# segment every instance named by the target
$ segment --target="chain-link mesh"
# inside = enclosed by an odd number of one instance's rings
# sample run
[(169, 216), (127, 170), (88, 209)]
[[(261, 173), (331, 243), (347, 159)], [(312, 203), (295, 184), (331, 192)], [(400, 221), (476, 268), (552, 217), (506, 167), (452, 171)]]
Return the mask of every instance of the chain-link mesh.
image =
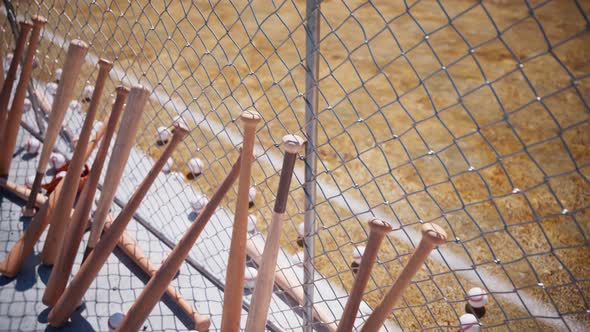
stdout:
[[(521, 1), (491, 0), (321, 1), (317, 88), (319, 104), (312, 117), (317, 121), (318, 137), (313, 141), (318, 162), (315, 209), (314, 304), (326, 304), (338, 321), (354, 277), (350, 269), (352, 248), (363, 245), (369, 232), (365, 221), (374, 216), (393, 222), (396, 228), (383, 244), (364, 299), (369, 308), (375, 306), (404, 265), (419, 240), (419, 225), (431, 221), (445, 228), (452, 241), (438, 248), (391, 313), (388, 330), (424, 330), (457, 327), (470, 287), (484, 287), (491, 294), (482, 326), (504, 330), (581, 330), (590, 325), (590, 245), (590, 107), (590, 2), (573, 0)], [(38, 13), (49, 18), (42, 37), (35, 78), (47, 84), (63, 62), (68, 41), (77, 37), (91, 44), (83, 81), (94, 81), (98, 56), (115, 61), (107, 91), (113, 91), (116, 85), (142, 83), (152, 91), (135, 146), (146, 154), (131, 155), (126, 168), (145, 174), (147, 164), (162, 151), (155, 143), (156, 128), (169, 125), (178, 114), (193, 127), (191, 135), (173, 158), (175, 172), (187, 174), (186, 161), (197, 156), (206, 166), (201, 176), (189, 182), (179, 181), (180, 190), (170, 190), (167, 184), (178, 181), (174, 174), (156, 182), (144, 204), (147, 222), (176, 242), (190, 224), (190, 204), (199, 192), (212, 193), (237, 156), (235, 147), (241, 143), (240, 125), (236, 120), (241, 111), (253, 107), (265, 118), (259, 129), (252, 178), (258, 193), (252, 213), (258, 218), (258, 231), (265, 233), (276, 191), (281, 158), (279, 144), (284, 134), (305, 134), (306, 84), (306, 13), (304, 0), (227, 2), (151, 1), (60, 1), (14, 2), (19, 18)], [(218, 223), (205, 231), (192, 253), (207, 271), (223, 280), (231, 224)], [(297, 253), (297, 227), (304, 220), (303, 160), (297, 165), (288, 207), (288, 218), (281, 242), (284, 253)], [(274, 302), (269, 311), (281, 330), (299, 330), (304, 320), (289, 320), (289, 308)], [(119, 191), (120, 198), (130, 196), (137, 182), (125, 177)], [(223, 204), (229, 220), (235, 203), (235, 190)], [(203, 310), (219, 316), (219, 302)], [(70, 127), (82, 126), (72, 118), (65, 120)], [(199, 271), (182, 271), (184, 279)]]

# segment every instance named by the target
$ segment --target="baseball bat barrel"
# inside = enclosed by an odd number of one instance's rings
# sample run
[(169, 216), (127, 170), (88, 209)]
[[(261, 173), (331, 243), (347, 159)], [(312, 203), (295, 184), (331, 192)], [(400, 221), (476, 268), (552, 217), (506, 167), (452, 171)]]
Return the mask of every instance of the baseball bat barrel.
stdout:
[[(174, 150), (178, 145), (188, 134), (188, 129), (178, 125), (175, 129), (173, 136), (162, 154), (155, 163), (129, 200), (121, 212), (113, 222), (108, 232), (104, 234), (71, 282), (57, 302), (49, 314), (48, 320), (50, 325), (55, 326), (60, 326), (69, 318), (81, 300), (90, 285), (116, 246), (127, 225), (133, 216), (151, 185)], [(133, 100), (133, 88), (129, 97), (129, 101), (128, 106)]]
[[(19, 22), (20, 30), (13, 56), (10, 66), (5, 78), (0, 94), (0, 144), (4, 144), (1, 140), (3, 140), (4, 132), (6, 126), (8, 106), (12, 92), (19, 64), (26, 45), (28, 35), (33, 27), (33, 24), (26, 22)], [(2, 62), (2, 67), (5, 65)]]
[(41, 30), (46, 22), (45, 18), (41, 16), (32, 16), (33, 26), (29, 43), (25, 56), (24, 63), (21, 70), (20, 76), (12, 102), (11, 110), (8, 114), (4, 127), (0, 127), (1, 140), (0, 147), (0, 176), (8, 176), (13, 153), (16, 145), (18, 131), (22, 117), (24, 102), (26, 97), (29, 80), (33, 68), (33, 62), (40, 36)]
[[(242, 151), (241, 157), (236, 161), (224, 180), (205, 207), (199, 214), (178, 243), (158, 270), (150, 279), (146, 286), (134, 303), (128, 311), (120, 326), (120, 331), (127, 331), (138, 330), (150, 313), (168, 287), (177, 272), (209, 220), (222, 200), (238, 177), (240, 171), (241, 161), (245, 156)], [(205, 325), (200, 328), (197, 323), (197, 329), (200, 331), (205, 331)]]
[(264, 331), (275, 279), (275, 274), (280, 243), (279, 242), (282, 230), (282, 224), (286, 208), (293, 171), (299, 152), (304, 148), (304, 140), (296, 135), (287, 135), (283, 137), (282, 142), (285, 152), (272, 218), (268, 231), (261, 264), (259, 267), (246, 325), (246, 331)]
[[(5, 77), (4, 63), (5, 63), (4, 51), (4, 47), (2, 47), (6, 45), (0, 45), (0, 93), (1, 91), (4, 83)], [(4, 28), (0, 28), (0, 36), (2, 41), (4, 40), (5, 36), (5, 32)]]
[[(34, 206), (41, 206), (38, 212), (19, 239), (12, 248), (0, 265), (0, 273), (8, 277), (15, 277), (21, 269), (26, 258), (33, 252), (34, 246), (37, 242), (46, 228), (57, 205), (57, 201), (63, 189), (63, 181), (59, 181), (55, 189), (46, 200), (44, 196), (39, 197), (35, 196)], [(31, 198), (31, 189), (26, 191), (20, 190), (21, 195), (27, 194), (27, 199)], [(95, 139), (100, 140), (101, 132), (100, 129), (95, 135)], [(89, 156), (92, 152), (88, 150), (85, 155)], [(39, 204), (42, 198), (44, 201), (42, 205)]]
[[(226, 331), (238, 331), (240, 327), (240, 321), (244, 281), (246, 254), (247, 226), (248, 221), (249, 193), (251, 170), (251, 163), (249, 158), (242, 158), (239, 178), (238, 183), (238, 191), (232, 236), (230, 247), (225, 286), (222, 316), (221, 330)], [(256, 127), (261, 118), (260, 114), (254, 111), (243, 111), (240, 117), (242, 119), (244, 131), (244, 138), (242, 148), (242, 156), (249, 156), (253, 154)]]
[[(158, 270), (146, 255), (138, 244), (125, 232), (120, 238), (117, 246), (139, 267), (151, 278), (155, 275)], [(191, 318), (194, 323), (195, 327), (198, 331), (208, 331), (210, 324), (210, 317), (207, 315), (202, 315), (197, 312), (193, 306), (189, 304), (187, 300), (172, 286), (168, 285), (165, 291), (168, 296), (180, 307), (187, 316)], [(107, 221), (105, 224), (105, 232), (110, 228), (111, 223)]]
[(338, 332), (349, 332), (353, 329), (356, 317), (363, 295), (363, 293), (369, 280), (374, 264), (376, 260), (378, 251), (385, 236), (388, 232), (392, 231), (392, 226), (387, 222), (377, 219), (373, 219), (369, 221), (370, 232), (366, 248), (364, 252), (359, 270), (357, 274), (343, 313), (337, 329)]
[(63, 68), (64, 69), (52, 106), (51, 112), (49, 116), (48, 125), (42, 151), (39, 160), (36, 173), (35, 180), (31, 189), (31, 194), (24, 211), (25, 216), (32, 216), (34, 213), (34, 204), (36, 196), (40, 189), (40, 185), (52, 151), (52, 148), (55, 143), (68, 106), (72, 99), (73, 92), (75, 88), (88, 47), (85, 42), (78, 40), (73, 40), (70, 43)]
[(64, 243), (61, 249), (56, 263), (53, 268), (43, 299), (45, 304), (53, 306), (66, 287), (69, 276), (87, 224), (94, 197), (111, 141), (117, 126), (129, 90), (124, 87), (118, 87), (116, 99), (107, 123), (104, 137), (95, 158), (88, 178), (79, 198), (66, 233), (67, 235), (64, 239)]
[[(82, 170), (84, 166), (86, 151), (92, 131), (94, 122), (102, 95), (106, 80), (112, 67), (112, 63), (104, 59), (100, 59), (98, 64), (99, 70), (93, 95), (80, 133), (79, 138), (66, 175), (62, 181), (64, 190), (63, 189), (57, 203), (58, 208), (54, 213), (50, 222), (50, 227), (44, 245), (41, 257), (43, 265), (53, 266), (59, 255), (59, 251), (63, 243), (65, 230), (70, 220), (70, 211), (73, 207)], [(57, 299), (54, 291), (56, 290), (51, 283), (49, 283), (42, 301), (47, 305), (52, 305)], [(52, 302), (45, 302), (52, 300)]]
[(108, 165), (102, 191), (93, 220), (87, 246), (84, 255), (84, 260), (98, 242), (102, 233), (104, 224), (113, 200), (131, 150), (135, 141), (135, 137), (142, 113), (150, 92), (144, 86), (135, 86), (130, 91), (127, 105), (124, 112)]
[(421, 228), (422, 237), (415, 251), (402, 271), (399, 276), (384, 297), (378, 306), (374, 310), (365, 322), (361, 329), (362, 332), (371, 332), (379, 330), (382, 326), (396, 303), (401, 297), (404, 291), (410, 283), (412, 278), (419, 270), (435, 247), (444, 243), (447, 238), (445, 231), (438, 225), (430, 223), (426, 223)]

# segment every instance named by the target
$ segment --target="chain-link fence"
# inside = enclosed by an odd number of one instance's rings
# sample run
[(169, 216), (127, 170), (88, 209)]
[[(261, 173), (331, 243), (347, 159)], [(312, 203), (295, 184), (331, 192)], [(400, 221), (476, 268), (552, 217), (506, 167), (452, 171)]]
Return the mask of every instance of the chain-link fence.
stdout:
[[(399, 273), (419, 240), (419, 225), (430, 221), (444, 227), (452, 240), (437, 249), (391, 314), (387, 330), (425, 330), (457, 327), (470, 287), (483, 287), (491, 294), (482, 326), (502, 330), (582, 330), (590, 325), (590, 248), (587, 236), (590, 229), (590, 2), (573, 0), (521, 1), (492, 0), (342, 1), (232, 1), (42, 1), (13, 3), (20, 19), (38, 13), (47, 17), (34, 75), (40, 86), (50, 82), (63, 61), (69, 40), (79, 38), (91, 44), (82, 80), (93, 82), (98, 56), (114, 60), (108, 92), (117, 85), (141, 83), (152, 91), (136, 142), (138, 153), (128, 160), (127, 168), (142, 173), (162, 149), (155, 144), (155, 132), (179, 115), (192, 126), (191, 136), (173, 158), (175, 172), (187, 173), (186, 161), (197, 156), (206, 164), (202, 175), (191, 181), (172, 175), (157, 181), (145, 203), (144, 223), (173, 242), (180, 238), (190, 223), (190, 204), (199, 192), (212, 193), (234, 161), (241, 138), (238, 114), (252, 106), (265, 118), (258, 130), (252, 178), (258, 193), (252, 211), (263, 234), (270, 219), (281, 161), (280, 140), (284, 134), (300, 134), (308, 139), (307, 151), (297, 166), (287, 211), (289, 217), (280, 243), (286, 256), (299, 252), (297, 228), (305, 222), (310, 255), (304, 255), (305, 273), (298, 271), (307, 294), (305, 303), (288, 305), (272, 302), (271, 319), (281, 331), (315, 327), (319, 324), (307, 319), (289, 320), (291, 308), (308, 318), (310, 304), (323, 304), (338, 321), (354, 278), (350, 268), (352, 249), (364, 245), (368, 232), (366, 221), (375, 216), (394, 223), (396, 229), (385, 240), (365, 296), (359, 325)], [(222, 288), (231, 224), (218, 223), (208, 228), (190, 255), (199, 261), (183, 277), (204, 272)], [(123, 178), (118, 197), (131, 194), (137, 182)], [(235, 192), (222, 204), (229, 220), (235, 204)], [(219, 316), (219, 302), (203, 310)], [(65, 120), (70, 127), (82, 126), (72, 118)]]

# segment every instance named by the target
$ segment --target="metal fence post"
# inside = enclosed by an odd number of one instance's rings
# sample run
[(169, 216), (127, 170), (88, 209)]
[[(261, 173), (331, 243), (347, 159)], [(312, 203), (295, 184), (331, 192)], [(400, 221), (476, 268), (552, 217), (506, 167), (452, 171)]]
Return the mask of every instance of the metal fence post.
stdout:
[(306, 107), (305, 120), (307, 142), (305, 160), (305, 183), (304, 187), (305, 197), (304, 236), (305, 249), (304, 258), (304, 325), (303, 332), (312, 332), (314, 293), (314, 266), (313, 262), (314, 250), (314, 234), (316, 233), (315, 216), (316, 188), (316, 167), (317, 163), (316, 154), (317, 128), (318, 88), (319, 29), (320, 9), (320, 0), (306, 0), (306, 23), (305, 27), (306, 35), (306, 59), (305, 103)]

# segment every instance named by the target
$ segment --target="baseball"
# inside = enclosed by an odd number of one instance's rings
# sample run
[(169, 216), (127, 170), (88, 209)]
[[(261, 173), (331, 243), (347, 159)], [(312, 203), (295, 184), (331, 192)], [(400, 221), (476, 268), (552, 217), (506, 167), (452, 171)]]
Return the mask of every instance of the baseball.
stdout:
[(68, 107), (68, 109), (69, 111), (74, 112), (80, 112), (82, 109), (82, 105), (76, 100), (72, 100)]
[(479, 323), (477, 319), (474, 315), (470, 314), (463, 314), (460, 318), (460, 331), (463, 332), (476, 332), (480, 331), (480, 327)]
[(208, 204), (209, 200), (206, 195), (201, 195), (197, 197), (197, 198), (191, 205), (192, 208), (194, 212), (199, 213), (204, 209), (207, 204)]
[(364, 255), (365, 248), (364, 246), (354, 247), (352, 254), (352, 258), (355, 263), (360, 264), (362, 259), (363, 253)]
[(57, 90), (58, 86), (59, 85), (53, 82), (51, 82), (47, 84), (46, 89), (47, 93), (52, 96), (55, 97)]
[(200, 175), (204, 166), (203, 161), (198, 158), (192, 158), (194, 159), (190, 159), (188, 163), (188, 167), (192, 175), (196, 176)]
[(124, 314), (123, 314), (119, 312), (115, 313), (109, 317), (108, 324), (109, 331), (115, 331), (118, 327), (121, 322), (124, 318)]
[(55, 73), (54, 76), (54, 78), (55, 82), (59, 82), (61, 78), (63, 71), (63, 69), (62, 68), (58, 68)]
[(480, 308), (486, 305), (488, 301), (488, 297), (487, 292), (482, 289), (478, 287), (472, 287), (468, 292), (468, 303), (474, 308)]
[(32, 109), (32, 105), (31, 101), (27, 98), (25, 98), (24, 101), (23, 108), (23, 112), (25, 112), (25, 113), (31, 110)]
[(41, 147), (41, 142), (34, 137), (30, 136), (32, 137), (28, 137), (25, 143), (24, 148), (27, 154), (36, 154), (40, 151)]
[(171, 172), (171, 169), (173, 165), (173, 160), (172, 158), (168, 158), (168, 159), (164, 165), (162, 169), (162, 172), (165, 174), (167, 174)]
[(250, 207), (251, 207), (255, 204), (254, 203), (256, 197), (257, 191), (256, 193), (256, 189), (253, 185), (253, 187), (250, 187), (248, 192), (249, 202)]
[(57, 169), (61, 167), (66, 163), (66, 159), (64, 155), (60, 153), (53, 152), (50, 157), (50, 164), (53, 169)]
[(86, 85), (83, 90), (83, 101), (86, 102), (90, 101), (94, 92), (94, 86), (92, 85)]
[(305, 226), (304, 223), (300, 223), (297, 227), (298, 236), (301, 237), (305, 236), (304, 235), (305, 230)]
[(163, 127), (157, 127), (157, 140), (158, 144), (164, 144), (168, 142), (171, 136), (171, 134), (170, 130), (166, 127), (161, 126)]
[(255, 233), (256, 231), (257, 216), (250, 214), (248, 217), (248, 233)]
[(29, 189), (31, 189), (33, 185), (34, 179), (35, 181), (35, 176), (33, 175), (28, 177), (25, 180), (25, 186)]
[(252, 267), (246, 267), (244, 277), (244, 288), (249, 289), (253, 289), (255, 285), (256, 279), (258, 273), (257, 269), (256, 269)]

